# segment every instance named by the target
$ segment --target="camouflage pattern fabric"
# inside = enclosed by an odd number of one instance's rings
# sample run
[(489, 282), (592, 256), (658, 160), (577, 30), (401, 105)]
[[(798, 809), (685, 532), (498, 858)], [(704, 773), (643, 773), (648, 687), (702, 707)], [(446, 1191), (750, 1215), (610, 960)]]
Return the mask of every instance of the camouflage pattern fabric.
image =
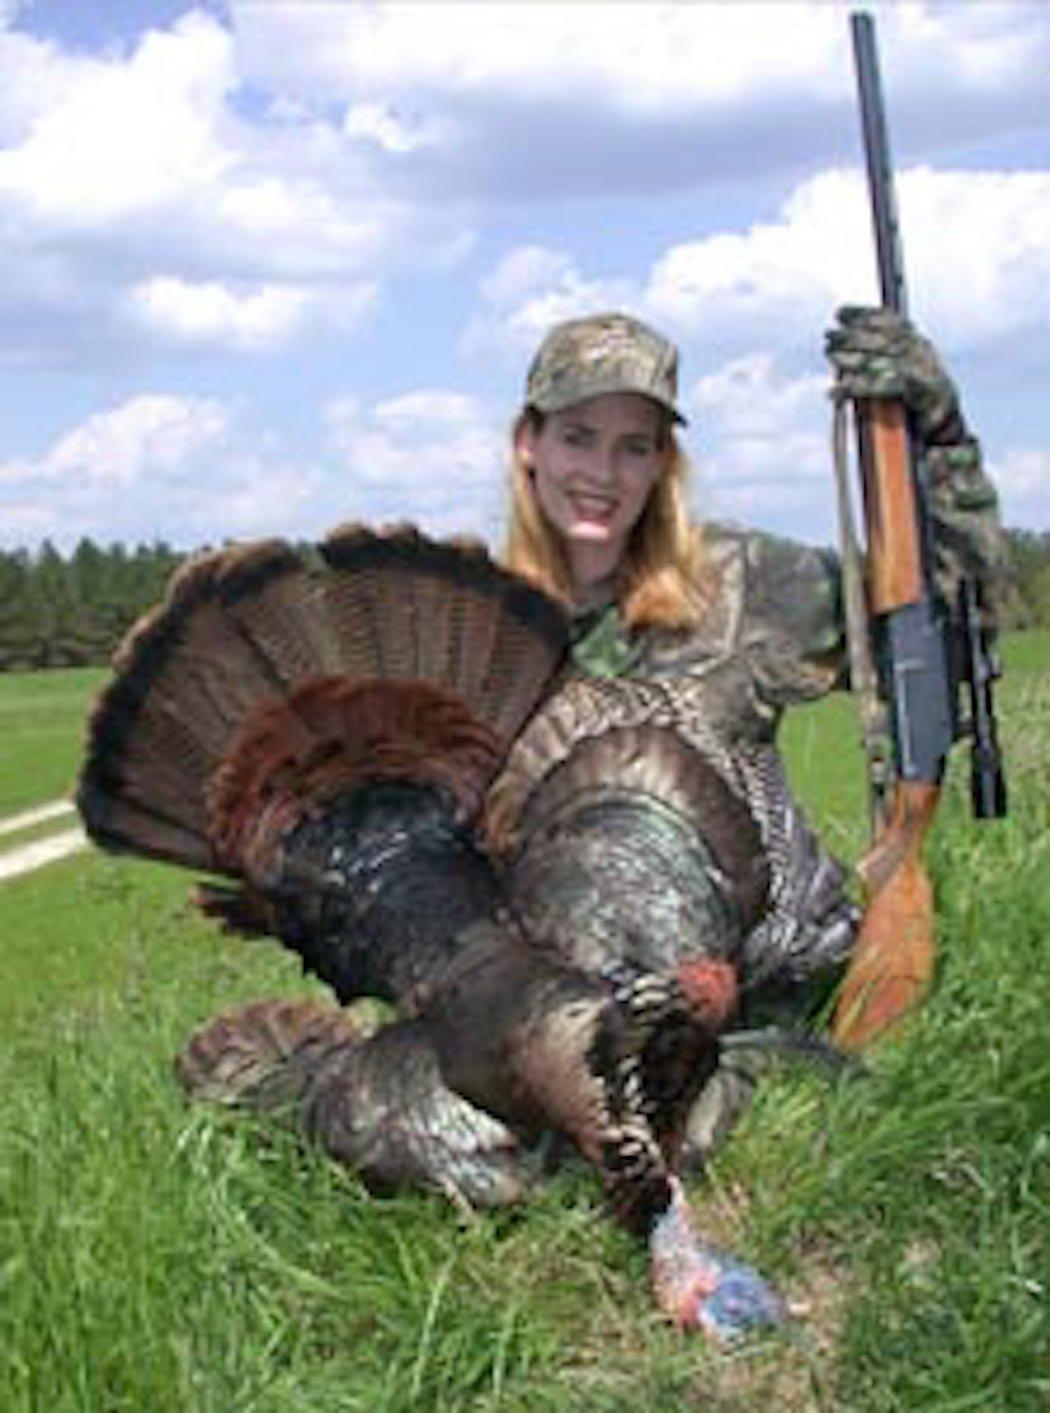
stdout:
[(913, 415), (916, 432), (925, 444), (955, 442), (962, 430), (957, 392), (932, 344), (902, 315), (882, 307), (845, 306), (837, 312), (835, 326), (826, 334), (825, 349), (836, 376), (835, 395), (845, 398), (887, 398), (903, 400)]
[(904, 317), (888, 309), (848, 306), (838, 311), (836, 326), (826, 335), (826, 349), (835, 373), (835, 397), (842, 399), (900, 397), (909, 409), (924, 450), (920, 473), (927, 490), (933, 534), (933, 573), (936, 589), (946, 604), (955, 606), (962, 574), (975, 575), (982, 583), (990, 613), (994, 619), (994, 604), (1004, 576), (1005, 561), (996, 490), (983, 470), (979, 444), (966, 428), (956, 390), (935, 349)]
[(984, 471), (978, 442), (968, 437), (953, 445), (926, 447), (923, 456), (923, 469), (933, 534), (933, 576), (938, 595), (951, 607), (957, 603), (961, 578), (965, 575), (975, 576), (983, 585), (987, 622), (994, 627), (997, 599), (1005, 583), (1006, 559), (996, 490)]
[(621, 392), (633, 392), (649, 397), (665, 408), (680, 425), (686, 423), (676, 406), (678, 357), (674, 344), (640, 321), (622, 313), (606, 313), (568, 321), (552, 328), (541, 345), (528, 371), (525, 402), (544, 414), (559, 411), (600, 395)]
[(717, 708), (713, 700), (709, 708), (730, 732), (756, 740), (772, 740), (781, 710), (788, 704), (816, 699), (845, 682), (846, 662), (839, 564), (833, 551), (806, 546), (761, 533), (711, 525), (704, 530), (707, 558), (717, 584), (717, 595), (699, 627), (688, 633), (652, 629), (633, 634), (623, 628), (616, 605), (578, 616), (573, 623), (571, 656), (575, 667), (582, 675), (610, 677), (702, 678), (718, 669)]

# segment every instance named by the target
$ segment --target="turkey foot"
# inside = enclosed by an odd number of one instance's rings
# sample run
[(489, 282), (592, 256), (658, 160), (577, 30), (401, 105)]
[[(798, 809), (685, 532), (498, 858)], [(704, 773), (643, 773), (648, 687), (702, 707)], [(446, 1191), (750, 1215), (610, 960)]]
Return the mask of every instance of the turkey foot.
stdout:
[(671, 1203), (654, 1223), (649, 1237), (653, 1291), (658, 1308), (682, 1329), (699, 1328), (718, 1341), (729, 1342), (755, 1330), (779, 1326), (785, 1318), (785, 1306), (771, 1286), (750, 1266), (705, 1243), (697, 1233), (692, 1212), (679, 1179), (671, 1178)]

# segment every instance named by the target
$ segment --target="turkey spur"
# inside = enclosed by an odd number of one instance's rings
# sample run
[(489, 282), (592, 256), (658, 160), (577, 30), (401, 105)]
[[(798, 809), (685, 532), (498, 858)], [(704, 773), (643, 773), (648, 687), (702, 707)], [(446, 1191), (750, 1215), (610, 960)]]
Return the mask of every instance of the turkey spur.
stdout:
[[(676, 727), (672, 711), (631, 716), (629, 683), (556, 688), (566, 652), (567, 620), (557, 603), (494, 564), (479, 546), (431, 541), (407, 526), (381, 533), (350, 526), (303, 550), (272, 540), (200, 555), (178, 571), (162, 604), (131, 630), (92, 718), (77, 800), (90, 836), (103, 847), (173, 862), (214, 876), (198, 890), (201, 907), (235, 931), (277, 936), (333, 991), (340, 1005), (269, 999), (220, 1015), (192, 1038), (175, 1065), (188, 1094), (285, 1114), (378, 1192), (416, 1183), (478, 1207), (516, 1200), (527, 1188), (530, 1150), (545, 1133), (563, 1134), (598, 1171), (613, 1212), (649, 1243), (656, 1303), (678, 1323), (726, 1335), (779, 1319), (779, 1302), (754, 1272), (700, 1240), (675, 1173), (687, 1112), (718, 1060), (719, 1038), (737, 1007), (739, 942), (764, 912), (768, 880), (760, 836), (746, 806)], [(391, 1002), (398, 1018), (367, 1038), (340, 1007), (366, 995)]]

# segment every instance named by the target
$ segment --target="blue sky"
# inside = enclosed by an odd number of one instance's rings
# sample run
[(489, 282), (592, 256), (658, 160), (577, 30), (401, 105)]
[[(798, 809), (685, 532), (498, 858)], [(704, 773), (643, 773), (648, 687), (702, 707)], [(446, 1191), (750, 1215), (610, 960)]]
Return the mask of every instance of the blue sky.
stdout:
[[(506, 438), (531, 350), (551, 321), (597, 308), (627, 307), (678, 341), (697, 511), (821, 542), (833, 536), (823, 331), (836, 304), (874, 299), (874, 264), (861, 165), (846, 4), (399, 4), (269, 0), (198, 4), (0, 0), (0, 547), (162, 539), (182, 547), (265, 534), (314, 535), (343, 519), (414, 519), (436, 532), (471, 531), (499, 539)], [(875, 4), (914, 314), (949, 362), (1002, 493), (1007, 524), (1050, 527), (1050, 422), (1045, 391), (1050, 327), (1050, 8), (1044, 3)]]

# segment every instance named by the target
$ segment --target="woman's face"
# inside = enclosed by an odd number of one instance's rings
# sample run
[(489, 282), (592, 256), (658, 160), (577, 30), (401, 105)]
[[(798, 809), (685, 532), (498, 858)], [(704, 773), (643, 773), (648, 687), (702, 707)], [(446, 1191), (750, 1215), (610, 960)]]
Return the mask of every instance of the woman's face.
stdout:
[(612, 393), (595, 397), (562, 411), (548, 414), (539, 431), (524, 420), (517, 434), (518, 447), (532, 467), (535, 495), (546, 518), (562, 537), (571, 567), (578, 578), (594, 579), (614, 572), (628, 538), (667, 462), (668, 446), (661, 439), (664, 419), (656, 403), (638, 393)]

